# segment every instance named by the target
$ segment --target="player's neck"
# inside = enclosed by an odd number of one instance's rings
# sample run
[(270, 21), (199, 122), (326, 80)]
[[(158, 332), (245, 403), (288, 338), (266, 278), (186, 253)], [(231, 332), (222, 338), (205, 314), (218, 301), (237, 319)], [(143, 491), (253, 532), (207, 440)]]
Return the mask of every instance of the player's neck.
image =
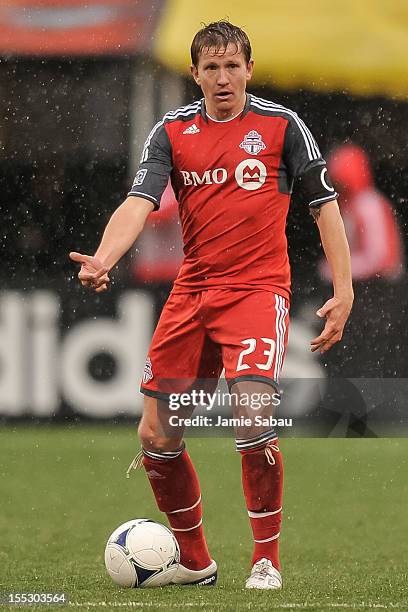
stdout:
[(230, 121), (242, 113), (245, 107), (246, 101), (246, 94), (244, 94), (243, 98), (235, 105), (229, 109), (222, 109), (218, 108), (214, 105), (208, 104), (206, 100), (206, 113), (208, 117), (214, 121), (219, 122), (225, 122)]

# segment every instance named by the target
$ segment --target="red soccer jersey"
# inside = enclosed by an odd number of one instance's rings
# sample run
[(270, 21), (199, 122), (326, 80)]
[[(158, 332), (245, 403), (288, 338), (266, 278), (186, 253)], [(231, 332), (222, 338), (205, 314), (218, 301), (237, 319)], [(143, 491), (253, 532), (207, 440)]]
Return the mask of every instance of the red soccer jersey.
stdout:
[(294, 178), (317, 168), (321, 179), (316, 190), (316, 181), (305, 180), (307, 204), (317, 207), (337, 196), (327, 178), (325, 163), (309, 130), (294, 112), (274, 103), (248, 95), (244, 111), (238, 116), (228, 121), (216, 121), (207, 116), (203, 100), (169, 113), (154, 127), (145, 144), (140, 165), (130, 194), (152, 200), (157, 210), (169, 175), (179, 204), (179, 212), (182, 225), (185, 257), (173, 289), (175, 293), (200, 291), (208, 288), (260, 289), (273, 291), (287, 298), (290, 293), (290, 272), (285, 231), (286, 220)]

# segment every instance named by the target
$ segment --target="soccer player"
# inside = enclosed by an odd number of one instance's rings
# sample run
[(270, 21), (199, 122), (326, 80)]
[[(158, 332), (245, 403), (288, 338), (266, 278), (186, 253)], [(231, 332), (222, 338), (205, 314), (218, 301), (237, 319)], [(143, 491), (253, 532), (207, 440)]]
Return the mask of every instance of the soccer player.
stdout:
[[(144, 412), (139, 428), (144, 466), (160, 510), (165, 512), (180, 545), (181, 559), (175, 583), (212, 585), (216, 583), (217, 565), (209, 554), (203, 530), (200, 484), (182, 438), (182, 427), (172, 433), (162, 424), (171, 388), (193, 385), (195, 380), (216, 381), (224, 368), (229, 387), (236, 400), (236, 414), (241, 410), (239, 399), (243, 394), (268, 393), (272, 397), (278, 384), (288, 338), (290, 277), (285, 226), (294, 178), (300, 179), (303, 198), (317, 224), (333, 280), (333, 296), (316, 313), (326, 321), (322, 333), (311, 341), (311, 351), (327, 351), (341, 336), (353, 302), (349, 250), (334, 191), (318, 146), (309, 130), (296, 113), (280, 105), (245, 93), (247, 83), (251, 78), (254, 64), (247, 34), (231, 23), (222, 21), (205, 26), (194, 37), (191, 49), (193, 78), (203, 91), (203, 99), (168, 113), (153, 128), (146, 141), (137, 173), (128, 197), (112, 216), (94, 257), (71, 252), (71, 258), (82, 265), (79, 275), (82, 284), (99, 292), (107, 288), (110, 270), (127, 251), (142, 230), (147, 216), (158, 208), (169, 177), (178, 200), (183, 234), (185, 258), (154, 333), (141, 386), (144, 397)], [(277, 433), (267, 426), (241, 428), (236, 439), (237, 450), (241, 453), (243, 490), (254, 539), (251, 574), (246, 583), (247, 588), (280, 589), (282, 585), (278, 547), (282, 512), (283, 468)], [(272, 401), (261, 414), (272, 414)]]

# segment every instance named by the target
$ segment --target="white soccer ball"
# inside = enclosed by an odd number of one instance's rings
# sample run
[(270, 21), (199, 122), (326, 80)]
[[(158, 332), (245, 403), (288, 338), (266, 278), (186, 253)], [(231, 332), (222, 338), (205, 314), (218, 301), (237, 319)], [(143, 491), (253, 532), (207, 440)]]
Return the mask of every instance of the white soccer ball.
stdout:
[(178, 543), (170, 529), (160, 523), (147, 519), (133, 519), (123, 524), (116, 529), (109, 538), (105, 550), (105, 565), (108, 572), (114, 582), (123, 587), (131, 588), (164, 586), (171, 582), (177, 571), (180, 559), (180, 552)]

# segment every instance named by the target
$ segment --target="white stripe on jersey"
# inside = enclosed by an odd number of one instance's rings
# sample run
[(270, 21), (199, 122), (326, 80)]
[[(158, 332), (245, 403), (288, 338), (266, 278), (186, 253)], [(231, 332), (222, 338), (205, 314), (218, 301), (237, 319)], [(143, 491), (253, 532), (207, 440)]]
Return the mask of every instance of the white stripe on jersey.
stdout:
[(269, 107), (273, 110), (274, 109), (290, 114), (295, 120), (298, 124), (301, 130), (302, 128), (312, 147), (320, 156), (320, 152), (317, 144), (314, 138), (309, 129), (303, 121), (297, 114), (296, 112), (281, 105), (271, 101), (267, 100), (254, 96), (251, 97), (259, 104), (264, 106)]
[[(315, 153), (312, 149), (310, 142), (307, 137), (302, 127), (298, 124), (299, 129), (303, 137), (306, 147), (309, 160), (313, 160), (318, 158)], [(269, 107), (253, 102), (252, 104), (253, 106), (262, 110), (266, 110), (278, 112), (285, 112), (280, 109)]]
[(300, 118), (293, 112), (278, 105), (272, 106), (268, 106), (264, 103), (252, 102), (253, 106), (262, 110), (268, 110), (278, 112), (286, 113), (293, 117), (295, 120), (303, 137), (306, 147), (309, 159), (312, 160), (318, 159), (321, 157), (320, 152), (315, 141), (310, 132), (306, 126)]
[(310, 160), (318, 159), (322, 156), (315, 140), (309, 129), (299, 116), (293, 111), (279, 104), (253, 96), (251, 96), (251, 102), (254, 106), (263, 110), (269, 110), (289, 114), (295, 120), (304, 139), (308, 154)]
[(313, 200), (310, 203), (309, 201), (309, 206), (313, 207), (313, 206), (317, 204), (321, 204), (328, 201), (336, 199), (338, 197), (336, 192), (334, 192), (329, 196), (327, 196)]
[(169, 112), (165, 114), (163, 118), (158, 122), (154, 126), (146, 140), (142, 153), (140, 163), (145, 162), (148, 158), (148, 153), (151, 140), (158, 128), (163, 125), (166, 119), (174, 119), (183, 116), (188, 116), (188, 115), (198, 111), (201, 105), (201, 100), (191, 104)]
[(154, 203), (158, 204), (158, 199), (153, 196), (149, 194), (144, 193), (144, 192), (135, 191), (134, 192), (132, 188), (131, 191), (129, 193), (133, 195), (139, 195), (146, 198), (151, 199), (155, 202)]

